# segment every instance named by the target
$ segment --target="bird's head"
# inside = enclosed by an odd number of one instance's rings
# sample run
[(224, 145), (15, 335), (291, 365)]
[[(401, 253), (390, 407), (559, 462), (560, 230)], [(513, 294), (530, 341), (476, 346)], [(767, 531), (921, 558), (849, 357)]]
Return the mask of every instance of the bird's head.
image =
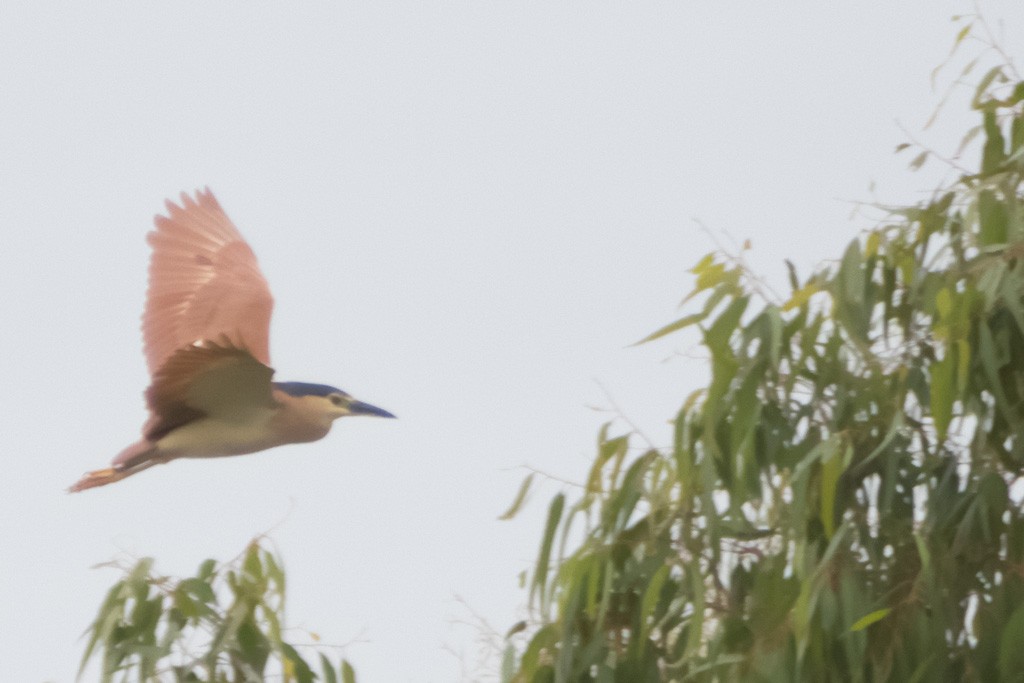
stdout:
[(281, 391), (294, 398), (300, 398), (310, 408), (332, 421), (338, 418), (353, 415), (369, 415), (390, 418), (396, 417), (392, 413), (367, 403), (357, 400), (347, 393), (332, 386), (300, 382), (273, 382), (274, 389)]

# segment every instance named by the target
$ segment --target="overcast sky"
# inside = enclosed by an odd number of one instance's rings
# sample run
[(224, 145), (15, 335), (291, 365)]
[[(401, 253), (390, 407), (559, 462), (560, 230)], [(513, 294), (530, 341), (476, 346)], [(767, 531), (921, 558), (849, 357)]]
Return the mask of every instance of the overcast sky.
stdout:
[[(0, 660), (9, 681), (72, 681), (84, 643), (79, 639), (117, 573), (91, 566), (118, 557), (155, 556), (161, 574), (191, 573), (203, 558), (230, 559), (255, 535), (270, 529), (290, 578), (289, 622), (341, 644), (363, 682), (485, 680), (471, 609), (502, 633), (525, 613), (516, 577), (535, 557), (547, 501), (563, 484), (549, 481), (515, 522), (497, 521), (530, 466), (573, 482), (584, 478), (598, 430), (613, 402), (657, 442), (669, 440), (668, 420), (705, 373), (683, 338), (632, 349), (626, 346), (672, 319), (691, 282), (685, 270), (716, 245), (696, 222), (752, 242), (751, 263), (780, 281), (786, 256), (804, 270), (837, 255), (867, 222), (850, 218), (853, 200), (910, 202), (925, 198), (946, 171), (933, 163), (914, 175), (892, 149), (906, 139), (897, 122), (939, 150), (951, 151), (973, 119), (955, 99), (933, 129), (921, 130), (955, 72), (928, 78), (948, 52), (966, 2), (505, 2), (52, 2), (4, 0), (0, 18), (0, 364), (2, 371), (0, 537)], [(397, 414), (400, 420), (345, 419), (322, 441), (239, 458), (171, 463), (109, 487), (71, 496), (63, 491), (86, 470), (102, 467), (139, 434), (147, 379), (139, 336), (148, 254), (145, 236), (164, 199), (208, 184), (251, 244), (277, 300), (270, 347), (278, 379), (330, 383)], [(1021, 47), (1024, 11), (1019, 2), (989, 0), (987, 15), (1006, 20), (1010, 53)]]

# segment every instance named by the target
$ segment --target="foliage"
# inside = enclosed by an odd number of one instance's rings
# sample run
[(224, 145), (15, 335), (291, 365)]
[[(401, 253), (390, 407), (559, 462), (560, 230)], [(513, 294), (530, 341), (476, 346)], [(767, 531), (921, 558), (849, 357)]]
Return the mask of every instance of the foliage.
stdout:
[(697, 330), (710, 361), (709, 384), (686, 398), (674, 422), (672, 446), (635, 448), (639, 435), (600, 431), (597, 456), (578, 498), (559, 493), (551, 502), (537, 563), (529, 582), (533, 620), (509, 640), (502, 680), (515, 682), (586, 681), (1004, 681), (1024, 679), (1024, 259), (1024, 86), (1008, 67), (996, 67), (981, 79), (973, 104), (981, 119), (981, 164), (923, 204), (889, 211), (879, 226), (848, 246), (839, 260), (802, 279), (789, 263), (789, 295), (775, 301), (736, 259), (713, 253), (697, 262), (686, 316), (651, 335), (645, 342), (687, 328)]
[(82, 671), (93, 657), (100, 660), (102, 681), (173, 681), (177, 683), (258, 683), (270, 676), (286, 682), (309, 683), (318, 679), (327, 683), (356, 683), (352, 666), (343, 659), (337, 667), (323, 654), (319, 654), (320, 676), (284, 637), (285, 574), (280, 558), (254, 540), (234, 562), (219, 566), (212, 558), (203, 562), (194, 577), (176, 580), (152, 574), (153, 558), (143, 558), (125, 572), (125, 576), (110, 589), (88, 633), (88, 641), (82, 662)]

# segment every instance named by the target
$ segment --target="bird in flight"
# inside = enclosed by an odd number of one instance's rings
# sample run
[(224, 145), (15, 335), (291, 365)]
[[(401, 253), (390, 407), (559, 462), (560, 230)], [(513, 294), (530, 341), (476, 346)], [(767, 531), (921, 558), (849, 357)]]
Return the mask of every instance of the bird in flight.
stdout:
[(141, 439), (119, 453), (108, 468), (89, 472), (68, 490), (76, 492), (113, 483), (156, 465), (180, 458), (201, 458), (248, 454), (286, 444), (316, 441), (327, 435), (335, 419), (352, 415), (371, 415), (392, 418), (392, 413), (360, 401), (332, 386), (301, 382), (273, 382), (269, 356), (269, 326), (274, 301), (251, 249), (208, 188), (191, 197), (183, 192), (180, 206), (166, 201), (167, 216), (157, 216), (148, 240), (153, 249), (149, 270), (149, 284), (142, 326), (145, 355), (152, 382), (144, 394), (150, 415), (143, 427)]

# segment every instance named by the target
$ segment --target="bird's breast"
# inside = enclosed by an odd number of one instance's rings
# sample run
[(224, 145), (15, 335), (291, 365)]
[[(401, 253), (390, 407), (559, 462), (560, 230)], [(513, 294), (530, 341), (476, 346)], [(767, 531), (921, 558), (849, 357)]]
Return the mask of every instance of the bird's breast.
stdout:
[[(321, 439), (330, 431), (332, 420), (313, 404), (287, 397), (279, 402), (279, 407), (269, 421), (269, 427), (272, 432), (283, 439), (282, 443), (297, 443), (315, 441)], [(276, 399), (280, 392), (275, 392)]]

